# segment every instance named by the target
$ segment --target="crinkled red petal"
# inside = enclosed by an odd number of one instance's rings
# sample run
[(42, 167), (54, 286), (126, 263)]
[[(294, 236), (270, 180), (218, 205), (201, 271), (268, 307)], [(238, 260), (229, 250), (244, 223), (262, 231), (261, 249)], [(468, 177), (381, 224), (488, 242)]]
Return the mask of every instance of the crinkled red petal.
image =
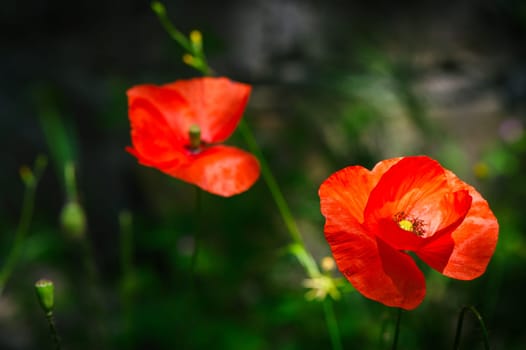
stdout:
[(474, 279), (484, 273), (496, 247), (498, 237), (499, 225), (486, 200), (471, 186), (463, 182), (454, 174), (450, 171), (446, 170), (446, 174), (450, 187), (455, 190), (467, 190), (472, 198), (472, 202), (470, 208), (461, 224), (453, 231), (452, 236), (454, 243), (454, 248), (450, 258), (442, 272), (446, 276), (457, 279), (468, 280)]
[[(215, 143), (222, 142), (228, 138), (233, 132), (237, 126), (242, 116), (247, 103), (251, 90), (251, 86), (246, 84), (235, 82), (223, 77), (218, 78), (212, 77), (203, 77), (186, 80), (180, 80), (163, 86), (164, 89), (177, 91), (187, 101), (193, 112), (192, 118), (195, 118), (195, 123), (200, 126), (202, 139), (208, 143)], [(183, 130), (189, 130), (183, 124)]]
[(354, 224), (363, 222), (363, 211), (367, 202), (368, 197), (373, 185), (369, 170), (359, 166), (352, 166), (343, 169), (335, 173), (322, 183), (319, 190), (319, 194), (321, 203), (321, 212), (330, 222), (338, 222), (342, 229), (349, 223)]
[(126, 149), (139, 160), (142, 164), (150, 166), (166, 166), (176, 164), (182, 162), (182, 145), (177, 142), (177, 137), (157, 108), (151, 104), (148, 100), (140, 99), (134, 99), (129, 108), (129, 118), (131, 126), (131, 137), (133, 146)]
[(398, 251), (372, 236), (359, 224), (351, 225), (347, 224), (344, 230), (339, 229), (338, 223), (333, 223), (328, 220), (325, 226), (325, 235), (339, 269), (354, 287), (358, 291), (366, 297), (392, 307), (400, 307), (408, 310), (416, 308), (423, 300), (425, 293), (425, 281), (423, 275), (414, 262), (407, 254)]
[(472, 198), (467, 190), (459, 190), (445, 196), (442, 200), (442, 223), (438, 231), (432, 236), (423, 240), (424, 241), (421, 247), (414, 252), (425, 262), (434, 269), (441, 272), (447, 264), (453, 252), (455, 244), (451, 236), (452, 232), (462, 223), (471, 207), (472, 202)]
[(148, 84), (131, 87), (127, 92), (130, 120), (132, 120), (136, 105), (150, 105), (147, 112), (156, 115), (150, 122), (158, 124), (157, 129), (166, 128), (171, 129), (160, 133), (160, 135), (170, 132), (172, 137), (172, 142), (180, 144), (188, 144), (189, 140), (188, 131), (191, 125), (199, 123), (196, 112), (184, 97), (174, 89)]
[(168, 167), (160, 169), (164, 172), (177, 178), (196, 185), (204, 190), (217, 195), (227, 197), (244, 192), (252, 186), (259, 176), (260, 168), (258, 160), (251, 154), (237, 148), (220, 145), (206, 148), (198, 153), (189, 155), (190, 161), (181, 166)]
[(391, 218), (398, 213), (403, 213), (407, 216), (417, 218), (426, 223), (426, 232), (434, 232), (441, 222), (441, 199), (450, 191), (445, 175), (444, 170), (439, 163), (426, 156), (416, 156), (403, 158), (385, 172), (375, 188), (371, 192), (364, 214), (365, 223), (371, 232), (381, 232), (381, 221)]
[(386, 171), (400, 161), (400, 157), (383, 161), (379, 163), (370, 171), (359, 166), (351, 166), (334, 173), (320, 186), (319, 192), (321, 203), (321, 210), (326, 219), (325, 230), (325, 235), (339, 269), (360, 293), (369, 298), (391, 306), (401, 307), (405, 309), (413, 309), (421, 303), (425, 294), (425, 282), (423, 276), (412, 259), (407, 254), (398, 251), (375, 237), (376, 232), (368, 232), (363, 225), (363, 215), (370, 193)]
[(399, 251), (384, 243), (381, 239), (377, 239), (378, 252), (382, 263), (383, 270), (392, 282), (391, 290), (389, 294), (385, 294), (390, 288), (385, 288), (380, 295), (383, 299), (383, 303), (390, 306), (394, 306), (409, 310), (417, 307), (423, 301), (425, 294), (425, 279), (423, 274), (418, 268), (415, 262), (409, 255), (404, 252)]
[(424, 243), (424, 239), (412, 232), (401, 229), (396, 221), (391, 217), (381, 219), (373, 224), (363, 224), (369, 229), (374, 228), (374, 234), (380, 238), (396, 250), (405, 251), (414, 251), (419, 249)]
[(399, 158), (391, 159), (378, 163), (372, 171), (370, 171), (360, 166), (350, 166), (334, 173), (322, 183), (319, 189), (319, 194), (321, 205), (321, 212), (329, 221), (339, 221), (343, 229), (348, 221), (357, 222), (362, 223), (364, 210), (371, 191), (376, 185), (383, 173), (399, 160)]

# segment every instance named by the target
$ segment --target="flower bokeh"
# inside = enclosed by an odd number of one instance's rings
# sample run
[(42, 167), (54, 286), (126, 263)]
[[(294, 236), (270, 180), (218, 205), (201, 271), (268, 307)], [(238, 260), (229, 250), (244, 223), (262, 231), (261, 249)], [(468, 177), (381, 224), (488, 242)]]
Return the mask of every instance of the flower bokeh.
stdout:
[(214, 194), (227, 197), (244, 192), (252, 186), (260, 175), (259, 161), (251, 154), (240, 149), (220, 144), (233, 133), (242, 116), (250, 95), (251, 89), (250, 85), (234, 82), (226, 78), (204, 77), (178, 81), (160, 86), (146, 84), (135, 86), (127, 91), (129, 115), (131, 130), (132, 147), (127, 147), (127, 151), (134, 155), (142, 165), (153, 167), (171, 176), (196, 185), (204, 190)]
[(412, 156), (381, 161), (370, 171), (360, 166), (350, 166), (331, 175), (320, 187), (321, 211), (326, 219), (324, 232), (339, 269), (356, 289), (366, 297), (390, 306), (413, 310), (423, 301), (426, 291), (424, 275), (408, 252), (412, 252), (431, 267), (448, 277), (463, 280), (471, 280), (483, 274), (494, 252), (498, 237), (499, 225), (486, 200), (471, 186), (462, 181), (454, 174), (440, 165), (437, 161), (425, 156)]

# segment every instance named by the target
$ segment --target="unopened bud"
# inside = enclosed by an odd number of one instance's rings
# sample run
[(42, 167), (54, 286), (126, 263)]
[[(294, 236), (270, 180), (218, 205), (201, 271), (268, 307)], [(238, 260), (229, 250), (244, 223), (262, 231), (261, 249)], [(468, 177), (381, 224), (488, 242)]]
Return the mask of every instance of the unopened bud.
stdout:
[(164, 15), (166, 14), (166, 10), (164, 5), (160, 2), (158, 1), (154, 1), (151, 3), (151, 7), (153, 11), (159, 15)]
[(22, 180), (26, 186), (32, 186), (35, 182), (35, 178), (31, 169), (27, 166), (22, 166), (19, 171), (20, 176)]
[(199, 70), (201, 70), (204, 68), (206, 68), (202, 59), (196, 56), (194, 56), (190, 54), (184, 54), (182, 58), (183, 62), (186, 64)]
[(329, 256), (325, 256), (321, 261), (321, 266), (323, 270), (327, 272), (331, 271), (335, 269), (335, 262), (333, 258)]
[(39, 279), (35, 284), (35, 289), (38, 301), (44, 311), (47, 315), (51, 314), (54, 306), (54, 286), (52, 281), (45, 279)]
[(83, 209), (81, 205), (76, 201), (68, 201), (62, 209), (60, 216), (60, 221), (63, 231), (72, 237), (75, 238), (83, 237), (85, 233), (86, 229), (86, 217)]
[(201, 52), (202, 48), (202, 35), (200, 31), (196, 30), (192, 30), (189, 36), (190, 38), (191, 43), (195, 52)]
[(183, 62), (188, 65), (193, 66), (195, 62), (195, 57), (190, 54), (184, 54), (182, 58)]
[(490, 174), (490, 170), (488, 165), (487, 164), (487, 163), (481, 161), (481, 162), (476, 163), (473, 168), (473, 171), (476, 177), (482, 180), (488, 178)]

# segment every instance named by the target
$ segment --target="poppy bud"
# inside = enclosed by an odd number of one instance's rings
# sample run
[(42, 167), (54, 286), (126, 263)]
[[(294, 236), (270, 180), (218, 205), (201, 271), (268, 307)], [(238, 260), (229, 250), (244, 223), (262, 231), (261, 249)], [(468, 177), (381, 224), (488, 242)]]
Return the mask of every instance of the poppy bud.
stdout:
[(200, 58), (196, 56), (194, 56), (190, 54), (184, 54), (182, 58), (183, 62), (188, 65), (197, 69), (202, 69), (204, 66), (203, 60)]
[(474, 173), (477, 178), (483, 180), (488, 178), (490, 174), (490, 170), (488, 165), (487, 164), (487, 163), (480, 161), (474, 165), (473, 170)]
[(166, 14), (166, 10), (164, 5), (160, 2), (158, 1), (154, 1), (151, 3), (151, 7), (154, 12), (159, 15), (164, 15)]
[(190, 54), (184, 54), (182, 57), (183, 62), (188, 65), (192, 67), (195, 61), (195, 57)]
[(333, 258), (329, 256), (325, 256), (321, 261), (321, 266), (324, 272), (329, 272), (335, 269), (335, 262)]
[(86, 229), (86, 217), (83, 209), (80, 204), (76, 201), (68, 201), (62, 209), (60, 216), (60, 222), (63, 230), (69, 235), (74, 238), (83, 237), (85, 233)]
[(47, 315), (51, 315), (54, 305), (54, 286), (52, 281), (45, 279), (39, 279), (35, 284), (35, 289), (38, 300), (42, 308)]
[(192, 30), (189, 36), (192, 46), (195, 52), (201, 52), (202, 48), (202, 35), (200, 31), (198, 30)]
[(35, 180), (33, 173), (29, 167), (27, 166), (22, 166), (19, 171), (20, 175), (20, 176), (22, 180), (26, 186), (30, 186), (34, 184)]

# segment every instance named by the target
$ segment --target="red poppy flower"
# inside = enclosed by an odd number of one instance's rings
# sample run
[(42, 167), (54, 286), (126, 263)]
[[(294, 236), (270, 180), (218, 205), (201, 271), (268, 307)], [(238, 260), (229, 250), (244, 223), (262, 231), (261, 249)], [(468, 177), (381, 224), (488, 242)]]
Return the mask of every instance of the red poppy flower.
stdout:
[(381, 161), (370, 171), (360, 166), (350, 166), (331, 175), (320, 187), (321, 211), (326, 219), (324, 232), (339, 269), (356, 289), (366, 297), (390, 306), (414, 310), (422, 301), (425, 294), (425, 278), (408, 252), (412, 252), (431, 267), (448, 277), (463, 280), (471, 280), (483, 274), (495, 249), (498, 236), (498, 223), (487, 203), (475, 189), (462, 181), (452, 172), (441, 167), (439, 163), (425, 156), (415, 156)]
[(224, 78), (205, 77), (179, 81), (161, 86), (149, 85), (139, 85), (127, 90), (132, 143), (134, 147), (127, 147), (127, 151), (136, 157), (141, 164), (155, 168), (171, 176), (196, 185), (209, 192), (226, 197), (246, 191), (257, 180), (260, 170), (258, 161), (253, 155), (237, 148), (218, 144), (224, 141), (233, 133), (241, 118), (249, 97), (251, 86)]

